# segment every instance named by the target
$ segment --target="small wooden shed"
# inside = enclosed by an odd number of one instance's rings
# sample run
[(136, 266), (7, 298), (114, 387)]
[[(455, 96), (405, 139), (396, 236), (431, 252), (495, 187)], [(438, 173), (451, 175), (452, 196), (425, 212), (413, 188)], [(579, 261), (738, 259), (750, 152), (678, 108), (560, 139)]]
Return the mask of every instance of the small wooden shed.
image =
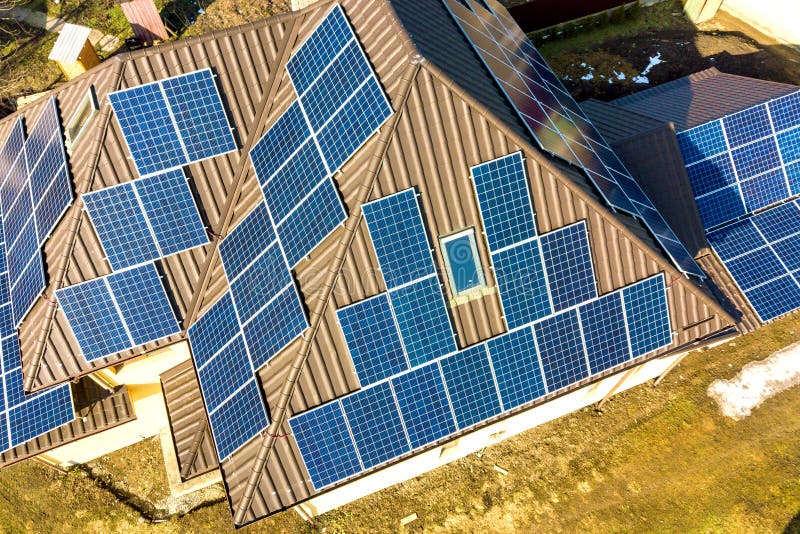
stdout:
[(73, 24), (65, 23), (48, 57), (57, 63), (60, 69), (68, 80), (80, 75), (101, 62), (89, 38), (92, 29), (87, 27)]

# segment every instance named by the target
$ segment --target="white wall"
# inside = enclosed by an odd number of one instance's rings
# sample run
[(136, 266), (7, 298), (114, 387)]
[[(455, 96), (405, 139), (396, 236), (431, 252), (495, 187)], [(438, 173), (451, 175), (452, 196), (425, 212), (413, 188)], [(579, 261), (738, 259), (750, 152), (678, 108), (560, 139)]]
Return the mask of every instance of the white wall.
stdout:
[(766, 34), (780, 41), (800, 49), (800, 0), (724, 0), (721, 9), (740, 19)]

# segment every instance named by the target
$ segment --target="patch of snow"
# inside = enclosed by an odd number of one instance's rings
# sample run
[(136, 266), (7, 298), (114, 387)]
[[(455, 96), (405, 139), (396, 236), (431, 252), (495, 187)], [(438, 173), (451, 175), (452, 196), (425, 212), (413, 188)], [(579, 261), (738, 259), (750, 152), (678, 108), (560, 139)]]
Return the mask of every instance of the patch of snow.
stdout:
[(651, 71), (653, 67), (664, 62), (661, 58), (660, 52), (657, 52), (655, 56), (649, 58), (649, 63), (645, 69), (641, 72), (641, 76), (645, 76)]
[(569, 75), (565, 75), (563, 78), (563, 80), (571, 81), (572, 79)]
[(626, 76), (624, 72), (618, 72), (615, 70), (614, 69), (613, 73), (617, 80), (624, 81), (626, 78)]
[(581, 80), (589, 81), (593, 79), (594, 77), (593, 73), (590, 72), (585, 75), (581, 77)]
[(738, 420), (748, 416), (765, 400), (776, 395), (781, 392), (800, 384), (800, 342), (773, 354), (764, 360), (749, 363), (743, 367), (737, 376), (729, 380), (716, 380), (711, 383), (707, 391), (708, 395), (717, 402), (723, 415)]
[(649, 84), (649, 79), (645, 76), (639, 75), (632, 78), (632, 81), (637, 84)]
[(579, 65), (582, 67), (586, 67), (588, 65), (584, 62), (583, 62)]

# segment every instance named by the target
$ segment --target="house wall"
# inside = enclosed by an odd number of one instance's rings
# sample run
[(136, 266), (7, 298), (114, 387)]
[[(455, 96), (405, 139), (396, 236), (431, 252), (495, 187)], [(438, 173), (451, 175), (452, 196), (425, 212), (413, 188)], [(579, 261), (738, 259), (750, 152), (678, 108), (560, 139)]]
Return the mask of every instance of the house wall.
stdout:
[(796, 48), (800, 49), (800, 3), (795, 0), (724, 0), (721, 9), (752, 26), (763, 33), (778, 40)]

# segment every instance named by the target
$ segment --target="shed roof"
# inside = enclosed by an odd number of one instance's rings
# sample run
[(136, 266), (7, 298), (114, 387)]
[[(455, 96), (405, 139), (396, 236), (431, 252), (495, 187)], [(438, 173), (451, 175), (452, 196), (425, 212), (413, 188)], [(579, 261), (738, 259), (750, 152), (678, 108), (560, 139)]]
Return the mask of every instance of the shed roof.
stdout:
[(88, 39), (91, 32), (90, 28), (83, 26), (69, 23), (65, 23), (62, 28), (47, 59), (63, 63), (73, 63), (79, 58), (80, 54)]
[[(258, 373), (274, 422), (264, 438), (256, 437), (220, 466), (237, 526), (291, 506), (316, 494), (293, 439), (277, 439), (288, 432), (287, 417), (355, 390), (359, 387), (335, 314), (337, 308), (386, 290), (375, 276), (377, 261), (359, 211), (362, 203), (413, 186), (418, 189), (429, 230), (435, 237), (481, 223), (468, 179), (470, 166), (520, 149), (525, 153), (539, 232), (545, 232), (581, 220), (587, 220), (600, 292), (604, 293), (662, 271), (671, 282), (669, 302), (677, 334), (667, 352), (724, 332), (733, 322), (704, 285), (680, 276), (637, 220), (607, 210), (580, 172), (538, 151), (491, 78), (438, 0), (375, 1), (343, 0), (342, 5), (397, 113), (343, 167), (334, 179), (350, 215), (345, 225), (328, 238), (294, 271), (313, 324), (310, 332), (286, 348)], [(135, 174), (105, 96), (107, 92), (206, 67), (214, 69), (238, 137), (240, 151), (188, 166), (198, 198), (213, 234), (225, 235), (259, 202), (261, 193), (246, 154), (294, 98), (293, 88), (283, 68), (292, 51), (312, 31), (334, 2), (328, 0), (296, 13), (280, 15), (264, 21), (119, 56), (56, 90), (63, 119), (68, 118), (91, 83), (102, 105), (69, 161), (78, 193), (132, 180)], [(65, 318), (50, 298), (41, 299), (21, 327), (25, 378), (41, 388), (134, 357), (138, 351), (129, 351), (89, 364), (82, 359)], [(50, 285), (47, 292), (110, 272), (79, 199), (45, 246)], [(163, 260), (167, 286), (178, 307), (185, 328), (228, 289), (215, 242)], [(498, 335), (505, 329), (496, 293), (450, 309), (460, 342), (465, 346)], [(142, 348), (141, 352), (181, 339), (182, 335)], [(480, 242), (478, 253), (488, 266), (488, 252)], [(6, 135), (10, 120), (0, 122), (0, 139)], [(442, 262), (440, 246), (434, 239), (436, 261)], [(36, 115), (36, 103), (22, 113)], [(187, 428), (194, 423), (187, 417), (181, 419)]]
[(614, 104), (666, 122), (672, 122), (679, 132), (758, 104), (797, 91), (797, 86), (724, 73), (713, 67), (703, 71), (614, 100)]

